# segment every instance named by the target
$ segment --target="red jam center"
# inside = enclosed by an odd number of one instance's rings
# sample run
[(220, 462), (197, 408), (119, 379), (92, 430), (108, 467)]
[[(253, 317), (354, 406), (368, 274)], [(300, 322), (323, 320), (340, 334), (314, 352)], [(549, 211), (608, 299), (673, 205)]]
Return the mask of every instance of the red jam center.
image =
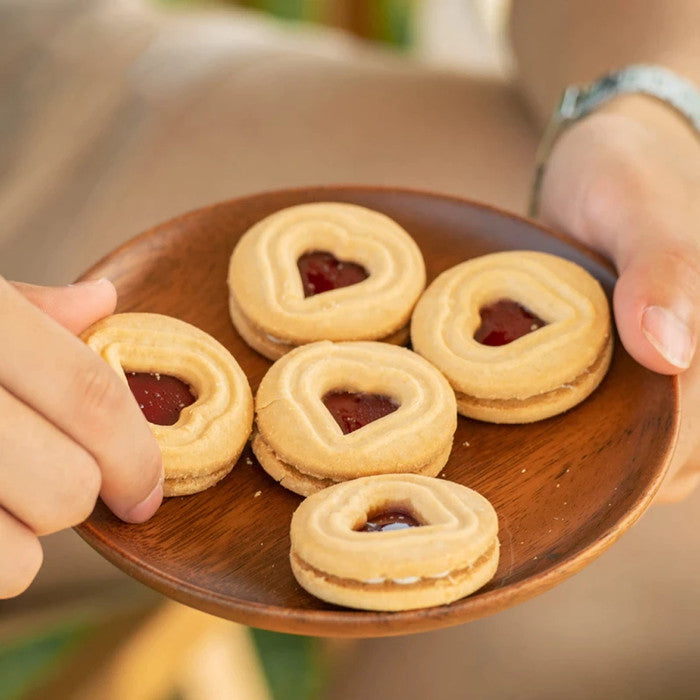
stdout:
[(369, 276), (366, 269), (360, 265), (352, 262), (340, 261), (334, 257), (331, 253), (323, 251), (313, 251), (303, 255), (298, 259), (297, 264), (302, 280), (305, 297), (311, 296), (335, 289), (350, 286), (363, 281)]
[(480, 309), (481, 323), (474, 336), (475, 340), (482, 344), (490, 346), (499, 346), (507, 344), (546, 325), (544, 321), (513, 300), (503, 299)]
[(401, 510), (390, 510), (370, 515), (367, 520), (364, 526), (357, 530), (361, 532), (374, 532), (400, 530), (421, 526), (422, 524), (414, 518), (412, 514)]
[(399, 406), (394, 400), (387, 396), (360, 392), (333, 391), (328, 393), (323, 397), (322, 401), (342, 430), (343, 434), (347, 434), (359, 429), (370, 423), (395, 411)]
[(161, 425), (173, 425), (179, 418), (182, 409), (192, 404), (196, 399), (188, 385), (175, 377), (157, 373), (126, 372), (128, 384), (144, 415), (150, 423)]

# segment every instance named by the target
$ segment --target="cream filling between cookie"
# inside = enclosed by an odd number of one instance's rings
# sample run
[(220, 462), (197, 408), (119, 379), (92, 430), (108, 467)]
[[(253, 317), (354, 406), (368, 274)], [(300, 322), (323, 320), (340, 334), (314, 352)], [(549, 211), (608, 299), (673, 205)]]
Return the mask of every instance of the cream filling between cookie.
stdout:
[(472, 574), (490, 561), (494, 554), (498, 545), (497, 538), (486, 551), (476, 560), (471, 564), (463, 568), (438, 574), (433, 576), (415, 576), (392, 579), (382, 578), (362, 580), (340, 577), (321, 571), (302, 559), (295, 553), (291, 554), (298, 566), (327, 581), (336, 585), (351, 587), (363, 587), (368, 586), (384, 589), (404, 589), (409, 586), (416, 587), (423, 587), (451, 583), (456, 579)]
[(223, 467), (214, 469), (215, 470), (204, 472), (192, 472), (187, 474), (171, 477), (167, 477), (164, 479), (164, 483), (173, 484), (184, 484), (201, 480), (205, 480), (227, 474), (235, 464), (237, 460), (234, 460)]
[[(233, 307), (237, 317), (237, 322), (243, 324), (248, 332), (261, 340), (265, 340), (281, 347), (291, 350), (303, 344), (314, 341), (316, 339), (302, 339), (284, 338), (271, 334), (245, 313), (235, 296), (229, 295), (229, 308)], [(372, 334), (368, 336), (359, 333), (356, 340), (375, 340), (400, 345), (404, 344), (409, 338), (409, 324), (404, 322), (397, 327), (379, 336)]]
[[(401, 585), (409, 585), (418, 582), (422, 577), (416, 576), (411, 576), (409, 577), (388, 579), (381, 577), (373, 579), (367, 579), (361, 582), (363, 583), (370, 584), (380, 584), (385, 582), (388, 580), (389, 582)], [(450, 575), (450, 571), (446, 571), (427, 577), (423, 577), (423, 578), (437, 579), (444, 578)]]
[(464, 401), (472, 405), (499, 408), (508, 408), (528, 406), (548, 398), (552, 398), (574, 390), (586, 381), (587, 376), (598, 371), (608, 355), (609, 346), (611, 346), (611, 336), (606, 336), (603, 346), (593, 363), (574, 379), (549, 391), (533, 395), (523, 399), (512, 398), (504, 399), (490, 399), (482, 398), (455, 390), (457, 402)]
[[(280, 458), (280, 457), (260, 433), (258, 432), (270, 453), (283, 469), (287, 471), (292, 477), (310, 482), (321, 489), (358, 477), (348, 477), (336, 480), (329, 477), (323, 478), (314, 476), (303, 471)], [(434, 462), (442, 453), (442, 451), (436, 454), (428, 461), (419, 467), (408, 470), (404, 470), (412, 473), (421, 474), (430, 468)], [(285, 477), (284, 476), (278, 481), (282, 481)], [(369, 474), (363, 474), (362, 476), (369, 476)]]

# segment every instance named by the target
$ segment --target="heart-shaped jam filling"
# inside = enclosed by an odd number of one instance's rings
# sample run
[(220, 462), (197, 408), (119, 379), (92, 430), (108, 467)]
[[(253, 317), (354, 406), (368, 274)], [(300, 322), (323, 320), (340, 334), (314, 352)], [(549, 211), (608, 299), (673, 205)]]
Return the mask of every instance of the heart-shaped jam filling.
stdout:
[(178, 378), (168, 375), (156, 373), (125, 372), (128, 384), (144, 415), (150, 423), (161, 425), (172, 425), (176, 423), (183, 408), (192, 404), (196, 399), (189, 386)]
[(402, 509), (390, 509), (375, 513), (370, 513), (365, 524), (356, 530), (362, 532), (377, 532), (399, 530), (415, 527), (419, 527), (423, 524), (417, 520), (412, 513)]
[(342, 430), (343, 434), (347, 434), (359, 429), (372, 422), (393, 412), (400, 406), (388, 396), (361, 392), (332, 391), (324, 395), (322, 401)]
[(482, 344), (490, 346), (499, 346), (507, 344), (546, 325), (544, 321), (518, 303), (508, 299), (502, 299), (480, 309), (481, 323), (474, 336), (475, 340)]
[(338, 260), (333, 254), (325, 251), (313, 251), (304, 254), (298, 259), (297, 264), (302, 280), (305, 298), (311, 296), (335, 289), (350, 286), (363, 281), (369, 276), (365, 268), (356, 263)]

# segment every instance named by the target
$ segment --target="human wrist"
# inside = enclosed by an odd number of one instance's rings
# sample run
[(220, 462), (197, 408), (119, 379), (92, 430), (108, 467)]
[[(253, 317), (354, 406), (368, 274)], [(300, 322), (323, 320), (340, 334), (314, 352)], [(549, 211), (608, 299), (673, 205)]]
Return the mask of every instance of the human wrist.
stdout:
[(643, 96), (624, 96), (598, 109), (564, 130), (552, 148), (541, 185), (539, 216), (550, 224), (566, 230), (598, 249), (606, 249), (620, 227), (629, 227), (640, 211), (646, 212), (644, 222), (659, 232), (668, 231), (677, 212), (689, 220), (696, 220), (700, 212), (700, 204), (695, 195), (700, 189), (700, 139), (671, 108), (666, 114), (663, 103), (645, 104)]
[(634, 198), (640, 206), (644, 196), (655, 197), (674, 183), (677, 188), (676, 196), (681, 197), (696, 192), (700, 186), (700, 135), (682, 115), (669, 105), (647, 95), (629, 94), (616, 97), (564, 130), (553, 145), (541, 185), (540, 198), (542, 204), (553, 199), (560, 203), (567, 200), (582, 216), (580, 222), (588, 219), (591, 210), (599, 211), (598, 203), (604, 199), (610, 206), (617, 200)]
[[(635, 64), (604, 75), (587, 85), (572, 84), (564, 90), (544, 132), (536, 156), (536, 164), (529, 209), (531, 215), (537, 215), (543, 178), (550, 158), (562, 136), (572, 131), (581, 131), (606, 140), (606, 134), (614, 140), (620, 136), (623, 142), (636, 139), (641, 143), (651, 141), (667, 144), (670, 156), (680, 156), (681, 160), (687, 160), (687, 148), (694, 155), (700, 133), (700, 91), (691, 81), (662, 66)], [(693, 139), (696, 145), (688, 145), (688, 139)], [(681, 119), (687, 120), (687, 128), (682, 124)]]

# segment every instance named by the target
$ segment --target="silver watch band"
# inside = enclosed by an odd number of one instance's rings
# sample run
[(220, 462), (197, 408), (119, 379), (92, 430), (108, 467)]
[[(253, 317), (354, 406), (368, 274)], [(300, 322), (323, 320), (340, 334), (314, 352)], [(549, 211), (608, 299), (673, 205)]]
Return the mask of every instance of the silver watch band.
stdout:
[(538, 212), (540, 191), (546, 164), (555, 142), (564, 129), (589, 114), (601, 105), (622, 94), (638, 93), (645, 94), (662, 101), (672, 107), (689, 122), (700, 137), (700, 91), (692, 82), (661, 66), (640, 64), (630, 66), (604, 76), (585, 87), (569, 86), (564, 92), (545, 130), (536, 155), (536, 167), (529, 208), (529, 215), (534, 217)]

